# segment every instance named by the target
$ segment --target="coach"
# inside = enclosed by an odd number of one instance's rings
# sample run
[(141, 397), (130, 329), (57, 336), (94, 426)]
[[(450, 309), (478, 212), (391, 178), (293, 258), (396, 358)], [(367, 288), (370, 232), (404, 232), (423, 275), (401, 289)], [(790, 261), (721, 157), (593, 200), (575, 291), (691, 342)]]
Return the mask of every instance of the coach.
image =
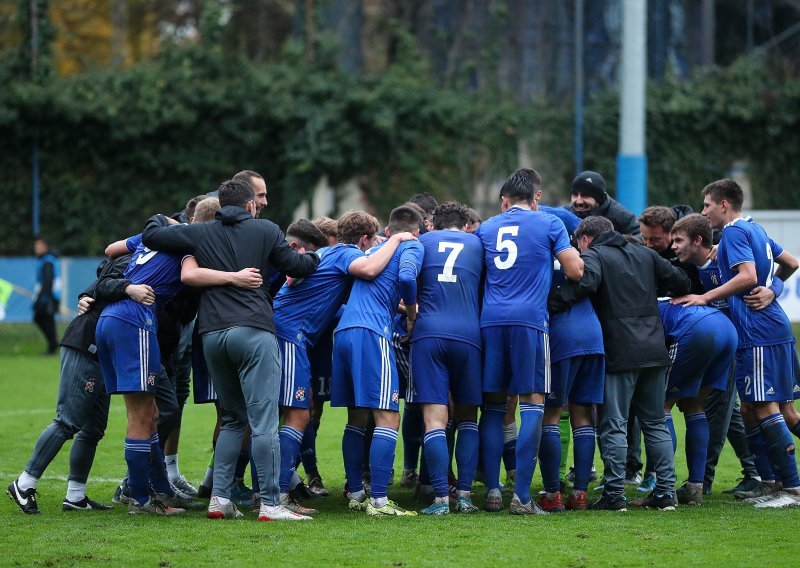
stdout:
[[(245, 427), (249, 422), (252, 432), (252, 454), (258, 470), (262, 502), (260, 518), (267, 520), (280, 518), (278, 479), (280, 460), (278, 433), (278, 400), (280, 388), (280, 355), (276, 339), (272, 308), (267, 288), (264, 284), (260, 288), (248, 289), (231, 286), (216, 286), (203, 289), (199, 307), (198, 324), (206, 359), (222, 409), (222, 423), (215, 453), (212, 503), (223, 507), (220, 511), (209, 511), (209, 516), (239, 516), (229, 502), (231, 485)], [(246, 181), (228, 180), (219, 187), (220, 210), (214, 222), (170, 226), (167, 217), (157, 215), (148, 220), (143, 233), (143, 242), (150, 248), (165, 252), (194, 254), (200, 267), (226, 271), (236, 271), (249, 267), (259, 268), (262, 275), (269, 274), (271, 266), (290, 276), (299, 278), (314, 273), (319, 260), (315, 253), (298, 254), (288, 244), (278, 226), (269, 221), (256, 219), (257, 205), (253, 188)]]
[(650, 249), (628, 241), (615, 230), (608, 219), (593, 216), (583, 220), (574, 233), (585, 264), (584, 274), (579, 282), (567, 282), (552, 294), (549, 303), (550, 311), (559, 312), (586, 296), (590, 296), (601, 323), (606, 356), (605, 400), (600, 425), (600, 442), (605, 468), (605, 486), (603, 496), (591, 507), (597, 509), (625, 510), (624, 490), (627, 420), (632, 404), (644, 433), (648, 456), (657, 477), (657, 487), (643, 503), (646, 508), (674, 509), (675, 466), (671, 438), (664, 419), (665, 375), (669, 360), (657, 303), (656, 289), (663, 287), (678, 295), (690, 289), (690, 283), (686, 274)]

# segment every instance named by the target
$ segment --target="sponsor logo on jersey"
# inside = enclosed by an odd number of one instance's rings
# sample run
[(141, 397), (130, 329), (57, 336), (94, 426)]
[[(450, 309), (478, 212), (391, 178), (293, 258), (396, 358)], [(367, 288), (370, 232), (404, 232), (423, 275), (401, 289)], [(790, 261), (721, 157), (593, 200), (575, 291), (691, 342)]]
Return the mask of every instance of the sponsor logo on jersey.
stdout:
[(94, 391), (95, 384), (95, 380), (93, 379), (88, 379), (84, 386), (85, 391), (91, 393)]
[(155, 384), (155, 375), (151, 373), (151, 374), (148, 375), (147, 380), (147, 385), (150, 386), (154, 386)]
[(772, 387), (770, 387), (766, 392), (766, 394), (771, 395), (775, 394), (774, 388)]
[(793, 389), (793, 392), (800, 392), (800, 385), (795, 385)]
[(298, 387), (296, 391), (294, 396), (297, 401), (305, 401), (306, 397), (305, 388), (303, 387)]
[(398, 403), (399, 399), (399, 392), (395, 390), (392, 395), (392, 402), (394, 403)]

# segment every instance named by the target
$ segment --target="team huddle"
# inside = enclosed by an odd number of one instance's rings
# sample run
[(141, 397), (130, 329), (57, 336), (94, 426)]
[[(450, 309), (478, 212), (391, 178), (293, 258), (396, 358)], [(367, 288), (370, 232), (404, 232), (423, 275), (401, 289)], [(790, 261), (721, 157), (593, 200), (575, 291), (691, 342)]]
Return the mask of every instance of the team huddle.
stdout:
[[(647, 208), (638, 219), (607, 195), (602, 175), (587, 170), (574, 178), (570, 207), (541, 206), (542, 182), (536, 170), (517, 169), (500, 189), (500, 214), (482, 222), (474, 211), (456, 201), (439, 204), (425, 193), (392, 210), (385, 229), (366, 211), (292, 223), (285, 232), (257, 215), (268, 203), (262, 176), (246, 169), (221, 185), (216, 195), (193, 198), (182, 215), (150, 217), (141, 234), (110, 244), (96, 280), (80, 297), (79, 313), (62, 338), (58, 415), (41, 435), (22, 474), (8, 486), (8, 493), (24, 513), (37, 514), (36, 484), (66, 440), (74, 437), (64, 511), (111, 509), (85, 495), (90, 468), (107, 423), (110, 395), (123, 394), (128, 418), (124, 447), (127, 475), (113, 498), (132, 514), (175, 515), (206, 506), (209, 519), (242, 518), (240, 507), (255, 506), (260, 520), (310, 520), (318, 513), (299, 501), (329, 495), (316, 465), (315, 440), (325, 403), (348, 410), (341, 444), (347, 509), (371, 516), (416, 516), (388, 498), (398, 437), (402, 430), (405, 466), (399, 483), (430, 503), (421, 514), (476, 513), (472, 490), (477, 476), (484, 482), (483, 510), (523, 515), (590, 509), (626, 511), (625, 484), (642, 482), (648, 495), (636, 505), (659, 510), (703, 503), (726, 435), (741, 459), (746, 479), (731, 492), (761, 508), (800, 506), (800, 484), (792, 435), (800, 436), (800, 418), (793, 401), (800, 396), (800, 373), (791, 324), (776, 299), (799, 263), (749, 217), (742, 217), (742, 189), (730, 179), (713, 182), (703, 190), (703, 214), (693, 214), (688, 206)], [(182, 409), (189, 395), (190, 374), (196, 403), (215, 403), (214, 458), (199, 489), (179, 473), (177, 455)], [(671, 411), (676, 404), (685, 417), (688, 481), (676, 489), (675, 453), (678, 447)], [(605, 465), (601, 496), (591, 504), (587, 496), (597, 446)], [(569, 496), (563, 477), (566, 415), (575, 459)], [(645, 482), (629, 465), (643, 434), (647, 458)], [(530, 492), (537, 461), (545, 487), (537, 501)], [(504, 462), (514, 494), (506, 505), (500, 475)], [(307, 486), (296, 473), (301, 463), (309, 480)], [(253, 487), (243, 484), (248, 463)]]

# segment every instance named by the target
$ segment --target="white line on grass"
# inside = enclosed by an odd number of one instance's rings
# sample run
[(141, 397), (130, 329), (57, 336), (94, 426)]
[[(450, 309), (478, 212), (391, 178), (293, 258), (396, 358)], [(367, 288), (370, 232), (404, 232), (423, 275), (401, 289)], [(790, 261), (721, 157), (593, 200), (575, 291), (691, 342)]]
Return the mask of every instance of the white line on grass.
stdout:
[[(117, 484), (121, 482), (121, 478), (117, 478), (97, 477), (90, 475), (89, 480), (91, 482), (106, 483), (115, 483)], [(65, 475), (55, 475), (47, 474), (42, 476), (41, 480), (45, 480), (68, 481), (68, 477)], [(0, 478), (7, 479), (16, 478), (20, 473), (12, 473), (0, 472)]]
[(51, 407), (49, 408), (44, 408), (22, 409), (14, 410), (0, 411), (0, 418), (19, 416), (25, 415), (40, 414), (50, 413), (55, 414), (55, 409)]

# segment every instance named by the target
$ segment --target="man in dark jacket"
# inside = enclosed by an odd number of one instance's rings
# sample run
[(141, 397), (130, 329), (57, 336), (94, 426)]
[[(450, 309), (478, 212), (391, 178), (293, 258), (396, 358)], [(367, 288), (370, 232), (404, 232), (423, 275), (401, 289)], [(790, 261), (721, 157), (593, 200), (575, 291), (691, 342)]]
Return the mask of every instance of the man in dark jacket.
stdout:
[(671, 437), (664, 419), (665, 374), (669, 361), (655, 290), (661, 285), (679, 295), (689, 289), (690, 283), (685, 273), (672, 265), (650, 249), (628, 241), (614, 229), (610, 221), (601, 217), (590, 217), (581, 222), (575, 234), (585, 265), (584, 275), (578, 283), (566, 282), (550, 297), (550, 310), (558, 313), (587, 295), (591, 298), (602, 327), (606, 358), (606, 378), (600, 432), (601, 449), (605, 467), (605, 484), (603, 496), (592, 508), (600, 509), (623, 510), (627, 507), (624, 492), (627, 422), (631, 404), (640, 421), (652, 466), (657, 476), (657, 486), (642, 504), (648, 508), (671, 509), (675, 506), (674, 485), (676, 480)]
[(34, 244), (34, 250), (37, 258), (36, 269), (36, 285), (33, 304), (34, 320), (42, 332), (48, 345), (44, 355), (54, 355), (58, 347), (55, 318), (59, 308), (61, 293), (61, 284), (59, 264), (55, 256), (51, 253), (48, 242), (42, 237), (36, 237)]
[[(278, 404), (280, 377), (280, 356), (276, 339), (271, 302), (266, 287), (247, 289), (232, 286), (217, 286), (206, 288), (202, 292), (197, 323), (206, 359), (222, 409), (222, 425), (215, 452), (213, 492), (207, 515), (212, 518), (241, 517), (230, 499), (230, 489), (245, 427), (249, 422), (251, 429), (252, 454), (258, 470), (261, 493), (260, 520), (304, 520), (309, 518), (291, 512), (280, 505), (278, 483), (280, 460), (278, 433)], [(256, 197), (250, 183), (238, 180), (228, 180), (219, 187), (220, 208), (215, 222), (169, 226), (169, 219), (158, 214), (148, 221), (143, 232), (143, 243), (150, 248), (165, 252), (193, 254), (200, 267), (226, 271), (257, 267), (264, 276), (272, 266), (291, 277), (302, 278), (314, 272), (319, 261), (314, 253), (298, 254), (289, 246), (279, 228), (272, 222), (253, 218), (257, 212)]]
[(567, 209), (582, 219), (592, 216), (598, 216), (608, 218), (613, 224), (614, 230), (624, 235), (640, 235), (640, 230), (636, 216), (622, 205), (608, 195), (604, 179), (599, 173), (591, 171), (583, 171), (572, 181), (571, 202)]

